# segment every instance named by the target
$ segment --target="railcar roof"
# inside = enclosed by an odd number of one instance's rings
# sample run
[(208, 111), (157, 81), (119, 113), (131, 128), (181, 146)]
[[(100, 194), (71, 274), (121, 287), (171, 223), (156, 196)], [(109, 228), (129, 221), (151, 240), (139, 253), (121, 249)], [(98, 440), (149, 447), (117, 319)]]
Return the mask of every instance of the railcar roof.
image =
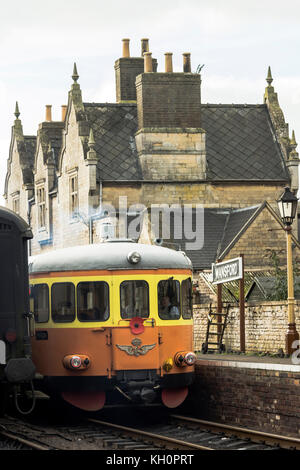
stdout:
[(17, 214), (13, 211), (3, 206), (0, 206), (0, 217), (1, 221), (2, 221), (14, 224), (17, 229), (20, 233), (23, 238), (30, 239), (34, 237), (30, 228), (23, 218), (22, 218)]
[[(96, 244), (71, 247), (48, 252), (40, 255), (33, 256), (29, 258), (29, 273), (57, 272), (64, 271), (105, 270), (153, 269), (192, 269), (192, 264), (190, 260), (184, 252), (158, 246), (136, 243), (127, 240), (125, 241), (112, 241)], [(141, 260), (136, 264), (132, 264), (128, 261), (127, 255), (132, 252), (138, 252), (141, 256)]]

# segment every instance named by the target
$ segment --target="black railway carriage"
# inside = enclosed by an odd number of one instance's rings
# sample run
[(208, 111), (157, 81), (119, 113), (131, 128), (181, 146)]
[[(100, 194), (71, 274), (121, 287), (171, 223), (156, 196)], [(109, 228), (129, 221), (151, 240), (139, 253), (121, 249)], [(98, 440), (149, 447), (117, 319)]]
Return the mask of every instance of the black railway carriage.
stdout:
[(35, 368), (31, 359), (29, 298), (28, 265), (28, 240), (32, 238), (32, 233), (26, 222), (17, 214), (6, 208), (0, 206), (0, 283), (1, 287), (0, 304), (0, 385), (1, 409), (3, 413), (6, 396), (10, 389), (17, 384), (29, 382), (34, 378)]
[(61, 395), (65, 400), (82, 409), (96, 410), (115, 400), (148, 403), (160, 399), (168, 407), (178, 406), (187, 396), (189, 386), (193, 381), (195, 356), (193, 352), (192, 287), (192, 264), (184, 253), (156, 246), (135, 243), (129, 240), (111, 240), (104, 243), (66, 248), (32, 257), (29, 265), (31, 289), (34, 302), (35, 326), (35, 335), (32, 339), (33, 358), (41, 381), (39, 387), (47, 392)]

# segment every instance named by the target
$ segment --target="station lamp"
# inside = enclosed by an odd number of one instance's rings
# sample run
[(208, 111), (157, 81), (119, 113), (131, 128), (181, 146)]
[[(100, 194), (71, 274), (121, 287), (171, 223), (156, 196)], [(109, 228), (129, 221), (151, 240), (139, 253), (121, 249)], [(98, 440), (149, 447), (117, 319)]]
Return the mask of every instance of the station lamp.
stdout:
[(291, 226), (295, 217), (297, 212), (298, 198), (291, 192), (289, 187), (285, 187), (285, 191), (277, 202), (281, 218), (285, 226)]
[(291, 192), (289, 187), (285, 187), (285, 191), (277, 202), (281, 218), (285, 228), (287, 240), (287, 268), (288, 306), (288, 329), (286, 335), (286, 353), (290, 355), (298, 346), (297, 340), (299, 340), (299, 335), (296, 329), (295, 318), (295, 307), (293, 271), (292, 248), (292, 224), (296, 216), (298, 200), (296, 196)]

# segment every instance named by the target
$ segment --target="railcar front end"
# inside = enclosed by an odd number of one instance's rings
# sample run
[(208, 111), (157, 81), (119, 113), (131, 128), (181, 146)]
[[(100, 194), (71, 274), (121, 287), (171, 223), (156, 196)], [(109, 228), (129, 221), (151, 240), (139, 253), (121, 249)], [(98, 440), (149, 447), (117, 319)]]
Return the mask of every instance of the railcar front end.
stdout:
[(35, 257), (30, 264), (31, 299), (35, 317), (35, 334), (32, 340), (33, 359), (40, 377), (41, 388), (49, 393), (59, 394), (68, 402), (79, 408), (92, 411), (101, 409), (105, 404), (125, 401), (129, 403), (151, 403), (160, 399), (168, 407), (173, 408), (182, 403), (188, 394), (188, 387), (193, 381), (195, 356), (193, 349), (193, 340), (191, 263), (184, 253), (156, 246), (137, 244), (130, 242), (112, 242), (66, 249)]

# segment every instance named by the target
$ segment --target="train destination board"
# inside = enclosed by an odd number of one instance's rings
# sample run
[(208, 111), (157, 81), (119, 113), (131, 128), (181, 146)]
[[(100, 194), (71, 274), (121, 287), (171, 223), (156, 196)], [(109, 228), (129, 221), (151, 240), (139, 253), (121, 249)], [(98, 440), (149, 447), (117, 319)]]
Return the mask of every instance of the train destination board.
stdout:
[(212, 263), (212, 280), (213, 284), (217, 284), (235, 280), (242, 279), (243, 275), (242, 257), (234, 258), (234, 259), (219, 263)]

